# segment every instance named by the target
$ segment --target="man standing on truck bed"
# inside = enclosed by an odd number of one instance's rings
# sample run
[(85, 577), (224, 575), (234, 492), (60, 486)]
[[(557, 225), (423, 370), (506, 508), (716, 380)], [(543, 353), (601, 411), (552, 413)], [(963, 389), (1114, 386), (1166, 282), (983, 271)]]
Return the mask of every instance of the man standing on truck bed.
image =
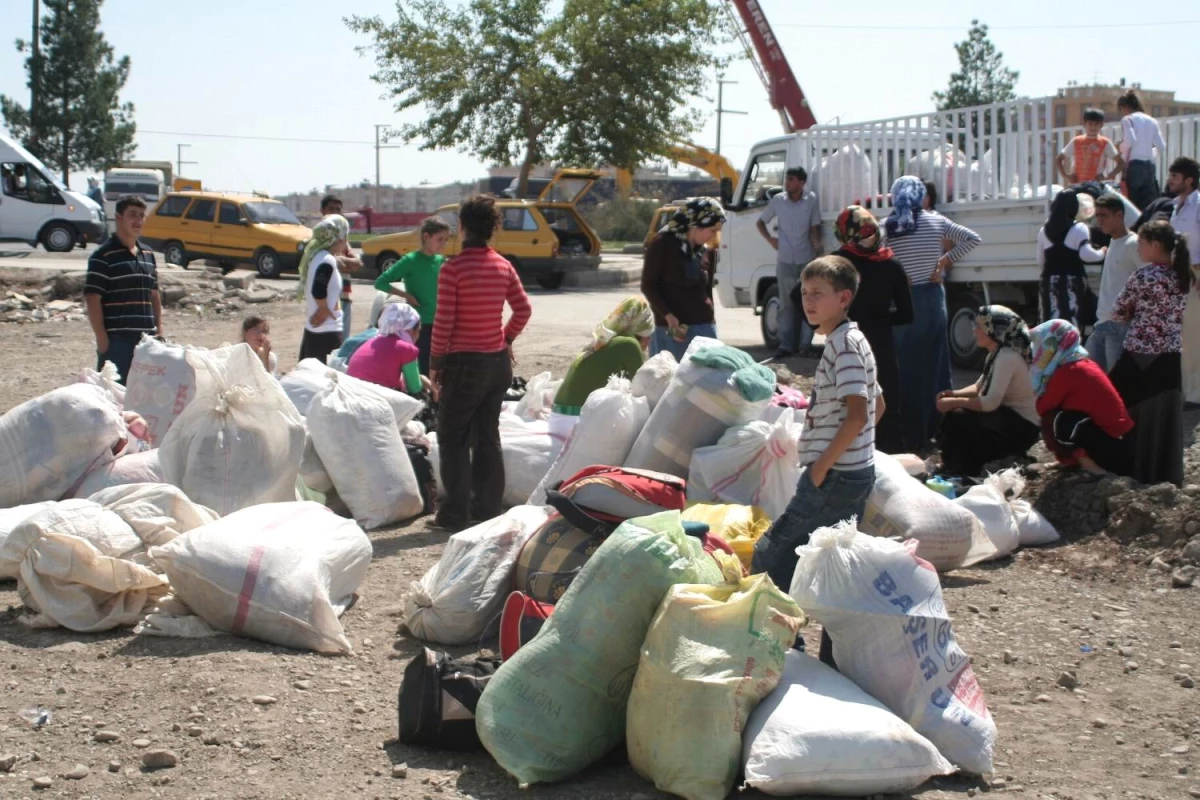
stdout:
[(154, 254), (140, 246), (138, 239), (146, 214), (146, 203), (138, 197), (123, 197), (116, 204), (115, 233), (89, 257), (84, 293), (87, 315), (96, 339), (98, 360), (97, 370), (101, 369), (105, 361), (111, 361), (117, 367), (122, 385), (127, 380), (135, 349), (143, 334), (162, 336), (162, 311)]
[[(805, 266), (822, 253), (820, 206), (816, 192), (806, 190), (807, 172), (802, 168), (790, 168), (786, 173), (784, 192), (773, 196), (757, 222), (757, 229), (777, 252), (777, 287), (780, 306), (777, 329), (778, 348), (774, 359), (783, 359), (800, 350), (807, 350), (812, 346), (813, 330), (805, 320), (798, 320), (802, 330), (797, 348), (797, 312), (790, 296)], [(778, 219), (778, 237), (771, 235), (766, 225), (773, 219)]]
[(1160, 192), (1156, 173), (1155, 148), (1160, 155), (1166, 153), (1166, 146), (1156, 119), (1145, 114), (1140, 99), (1134, 91), (1130, 90), (1117, 99), (1117, 107), (1122, 116), (1122, 150), (1128, 151), (1125, 155), (1125, 180), (1129, 199), (1140, 210), (1159, 197)]

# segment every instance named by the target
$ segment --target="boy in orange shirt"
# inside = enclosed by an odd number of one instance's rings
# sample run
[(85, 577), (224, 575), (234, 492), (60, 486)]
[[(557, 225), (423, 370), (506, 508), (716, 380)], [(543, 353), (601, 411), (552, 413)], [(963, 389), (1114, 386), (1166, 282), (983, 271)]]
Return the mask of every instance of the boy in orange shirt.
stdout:
[[(1103, 111), (1095, 108), (1089, 108), (1084, 113), (1084, 126), (1086, 133), (1075, 137), (1066, 145), (1057, 157), (1056, 162), (1058, 170), (1063, 177), (1071, 185), (1098, 179), (1111, 180), (1122, 171), (1124, 163), (1114, 144), (1107, 138), (1099, 135), (1105, 120)], [(1112, 166), (1108, 172), (1104, 171), (1103, 166)]]

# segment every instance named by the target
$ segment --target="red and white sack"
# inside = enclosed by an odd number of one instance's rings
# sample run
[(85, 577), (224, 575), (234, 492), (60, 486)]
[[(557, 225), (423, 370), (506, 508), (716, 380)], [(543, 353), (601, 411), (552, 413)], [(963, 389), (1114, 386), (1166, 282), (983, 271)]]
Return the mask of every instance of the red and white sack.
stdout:
[(693, 453), (688, 478), (688, 502), (721, 502), (761, 507), (773, 521), (781, 516), (795, 493), (801, 470), (798, 464), (798, 443), (802, 427), (794, 423), (794, 410), (786, 407), (774, 423), (755, 421), (729, 429), (715, 445), (696, 449)]
[(805, 612), (822, 624), (831, 638), (837, 669), (932, 742), (946, 759), (968, 773), (992, 773), (997, 730), (968, 657), (956, 641), (935, 568), (917, 556), (917, 541), (897, 542), (860, 533), (847, 521), (833, 528), (819, 528), (797, 552), (800, 556), (789, 592)]
[(138, 414), (145, 420), (150, 444), (155, 447), (160, 446), (171, 426), (196, 395), (196, 369), (186, 356), (190, 353), (202, 352), (219, 362), (225, 361), (233, 346), (211, 350), (185, 345), (166, 343), (144, 334), (134, 352), (134, 356), (126, 382), (124, 408)]

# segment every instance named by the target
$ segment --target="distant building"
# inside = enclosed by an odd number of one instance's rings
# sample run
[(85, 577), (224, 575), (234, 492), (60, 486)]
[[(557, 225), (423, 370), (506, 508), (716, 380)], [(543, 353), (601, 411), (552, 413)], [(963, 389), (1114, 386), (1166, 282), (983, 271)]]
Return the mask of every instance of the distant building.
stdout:
[(274, 198), (286, 205), (302, 219), (315, 219), (319, 214), (321, 199), (329, 193), (341, 197), (345, 211), (356, 211), (362, 208), (371, 208), (380, 213), (404, 213), (431, 212), (443, 206), (460, 202), (480, 189), (476, 183), (457, 182), (437, 185), (425, 184), (409, 187), (382, 185), (377, 189), (369, 183), (343, 187), (327, 186), (322, 190), (312, 190), (306, 193), (292, 193)]
[(1175, 91), (1145, 90), (1137, 83), (1127, 86), (1123, 78), (1119, 85), (1104, 85), (1098, 84), (1084, 85), (1072, 82), (1057, 91), (1053, 104), (1054, 114), (1054, 128), (1081, 126), (1084, 110), (1094, 107), (1104, 111), (1107, 122), (1121, 119), (1117, 108), (1117, 99), (1131, 88), (1137, 93), (1147, 113), (1156, 118), (1200, 113), (1200, 101), (1183, 101), (1175, 99)]

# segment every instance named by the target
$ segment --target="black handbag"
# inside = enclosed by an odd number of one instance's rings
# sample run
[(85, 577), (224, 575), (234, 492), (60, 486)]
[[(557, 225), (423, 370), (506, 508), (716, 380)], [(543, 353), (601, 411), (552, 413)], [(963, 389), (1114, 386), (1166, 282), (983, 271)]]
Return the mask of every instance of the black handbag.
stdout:
[(399, 740), (405, 744), (425, 745), (447, 750), (470, 751), (483, 749), (476, 731), (475, 714), (478, 701), (487, 683), (501, 663), (501, 658), (470, 658), (454, 659), (447, 653), (425, 648), (406, 668), (398, 696)]

